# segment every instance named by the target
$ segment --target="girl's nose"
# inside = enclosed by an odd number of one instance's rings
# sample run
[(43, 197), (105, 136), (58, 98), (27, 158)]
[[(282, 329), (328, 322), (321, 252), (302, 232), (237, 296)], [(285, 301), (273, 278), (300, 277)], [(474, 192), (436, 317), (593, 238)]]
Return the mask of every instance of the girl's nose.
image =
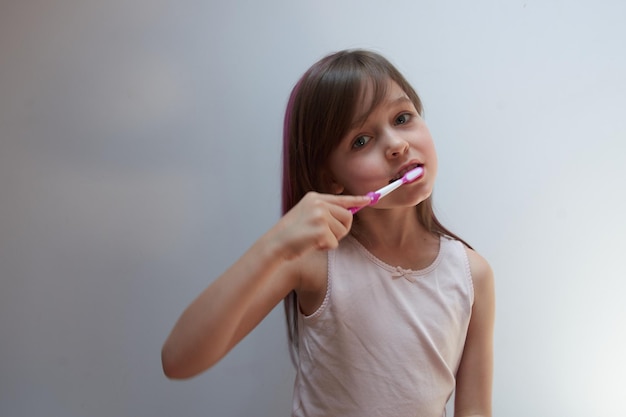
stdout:
[(406, 153), (409, 149), (409, 145), (407, 141), (400, 137), (392, 134), (387, 136), (387, 142), (388, 142), (386, 150), (386, 154), (387, 158), (396, 158)]

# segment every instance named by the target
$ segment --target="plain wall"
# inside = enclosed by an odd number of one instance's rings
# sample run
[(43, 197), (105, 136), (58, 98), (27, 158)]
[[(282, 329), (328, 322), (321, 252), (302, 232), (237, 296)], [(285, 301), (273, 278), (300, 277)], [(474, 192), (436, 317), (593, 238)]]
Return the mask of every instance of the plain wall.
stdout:
[(341, 48), (364, 47), (384, 53), (407, 76), (425, 102), (425, 116), (436, 143), (441, 165), (434, 198), (440, 218), (489, 260), (498, 280), (494, 402), (495, 416), (625, 416), (626, 330), (625, 284), (626, 140), (626, 3), (622, 1), (290, 1), (39, 1), (1, 2), (0, 8), (0, 416), (30, 416), (289, 416), (293, 371), (288, 357), (281, 305), (216, 367), (196, 378), (182, 382), (166, 380), (161, 371), (160, 347), (184, 307), (279, 218), (281, 130), (287, 96), (300, 75), (317, 59)]

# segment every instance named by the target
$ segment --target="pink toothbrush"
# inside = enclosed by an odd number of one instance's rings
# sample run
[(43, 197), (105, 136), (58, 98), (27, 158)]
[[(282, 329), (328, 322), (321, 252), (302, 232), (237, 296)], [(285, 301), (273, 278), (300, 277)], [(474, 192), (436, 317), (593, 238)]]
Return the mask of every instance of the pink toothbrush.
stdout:
[(366, 206), (356, 207), (352, 207), (348, 209), (352, 214), (356, 213), (364, 207), (376, 204), (379, 200), (404, 184), (410, 183), (416, 180), (422, 176), (424, 172), (423, 166), (419, 166), (405, 173), (403, 177), (385, 186), (374, 192), (367, 193), (367, 195), (370, 199), (370, 201)]

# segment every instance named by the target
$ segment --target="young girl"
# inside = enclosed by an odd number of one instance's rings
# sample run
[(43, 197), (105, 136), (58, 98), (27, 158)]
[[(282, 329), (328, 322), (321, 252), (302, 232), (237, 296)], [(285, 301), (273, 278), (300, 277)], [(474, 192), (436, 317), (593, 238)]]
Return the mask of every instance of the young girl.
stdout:
[[(370, 51), (350, 50), (329, 55), (312, 66), (294, 87), (286, 110), (284, 134), (283, 217), (191, 303), (179, 319), (162, 349), (164, 374), (172, 378), (188, 378), (208, 369), (222, 358), (284, 298), (296, 372), (292, 416), (327, 416), (442, 417), (449, 397), (455, 392), (455, 416), (491, 416), (492, 344), (494, 317), (493, 275), (487, 261), (442, 225), (433, 214), (431, 195), (437, 171), (437, 159), (433, 142), (423, 118), (421, 100), (405, 79), (386, 59)], [(402, 186), (372, 206), (366, 193), (381, 188), (419, 165), (425, 171), (418, 180)], [(349, 208), (364, 207), (353, 216)]]

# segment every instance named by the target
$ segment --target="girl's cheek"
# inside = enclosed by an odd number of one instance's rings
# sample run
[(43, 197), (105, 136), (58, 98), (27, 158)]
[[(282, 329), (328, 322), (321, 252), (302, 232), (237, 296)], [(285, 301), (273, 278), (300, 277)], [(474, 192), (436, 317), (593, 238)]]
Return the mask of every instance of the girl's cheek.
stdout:
[(359, 195), (367, 194), (367, 192), (374, 191), (388, 184), (387, 173), (380, 172), (376, 172), (372, 169), (364, 169), (360, 172), (355, 174), (350, 182), (350, 186), (345, 188), (351, 188), (352, 194)]
[(355, 157), (351, 158), (349, 157), (342, 160), (335, 159), (333, 165), (335, 177), (341, 185), (345, 188), (344, 193), (354, 195), (363, 195), (371, 191), (374, 191), (388, 184), (389, 176), (387, 162), (382, 158), (378, 157), (374, 151), (367, 153), (362, 153)]

